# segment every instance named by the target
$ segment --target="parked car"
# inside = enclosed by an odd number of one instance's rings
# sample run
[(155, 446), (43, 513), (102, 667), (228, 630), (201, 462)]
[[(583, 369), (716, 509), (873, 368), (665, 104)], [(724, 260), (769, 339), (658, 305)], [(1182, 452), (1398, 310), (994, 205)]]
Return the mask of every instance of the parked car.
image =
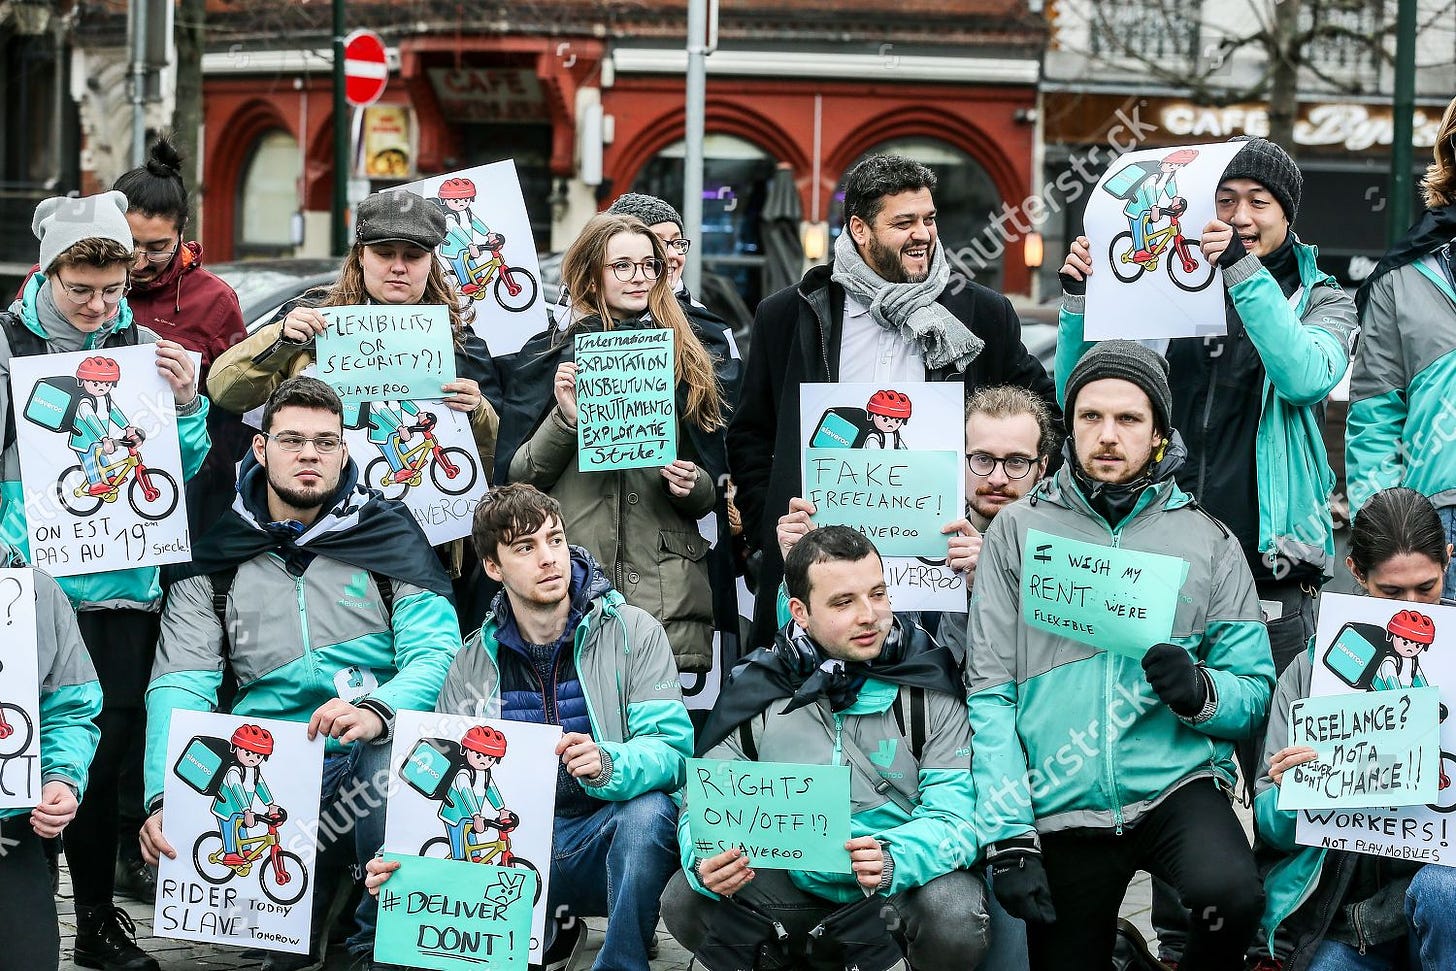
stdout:
[(321, 286), (330, 286), (338, 279), (339, 260), (301, 258), (252, 260), (209, 264), (207, 268), (231, 286), (238, 296), (244, 322), (250, 334), (271, 320), (281, 306), (308, 290)]

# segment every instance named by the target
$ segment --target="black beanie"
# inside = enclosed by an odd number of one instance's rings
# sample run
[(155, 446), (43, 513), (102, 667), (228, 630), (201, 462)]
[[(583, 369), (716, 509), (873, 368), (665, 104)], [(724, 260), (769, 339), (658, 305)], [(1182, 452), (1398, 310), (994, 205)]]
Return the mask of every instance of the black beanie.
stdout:
[(1169, 382), (1169, 365), (1164, 357), (1138, 342), (1125, 340), (1107, 340), (1095, 344), (1085, 353), (1072, 370), (1065, 388), (1064, 422), (1069, 432), (1073, 430), (1076, 396), (1087, 383), (1104, 379), (1119, 379), (1131, 382), (1145, 392), (1151, 402), (1155, 426), (1166, 437), (1171, 435), (1171, 414), (1172, 400)]
[(1240, 178), (1250, 179), (1263, 185), (1279, 202), (1289, 223), (1294, 223), (1302, 192), (1302, 174), (1294, 161), (1283, 148), (1265, 138), (1243, 135), (1228, 140), (1246, 143), (1230, 162), (1223, 174), (1221, 181)]
[(675, 208), (665, 201), (657, 197), (638, 193), (626, 193), (618, 198), (607, 210), (608, 213), (636, 217), (649, 227), (659, 223), (670, 222), (676, 224), (680, 232), (684, 229), (683, 219)]

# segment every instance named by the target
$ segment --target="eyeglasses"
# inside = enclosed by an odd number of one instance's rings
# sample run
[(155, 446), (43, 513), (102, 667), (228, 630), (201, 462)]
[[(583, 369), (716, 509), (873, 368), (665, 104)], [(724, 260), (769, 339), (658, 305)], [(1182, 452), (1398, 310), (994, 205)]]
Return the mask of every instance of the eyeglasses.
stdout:
[(138, 248), (133, 251), (132, 258), (134, 263), (144, 258), (151, 263), (166, 263), (174, 256), (180, 245), (180, 240), (166, 251), (159, 251), (143, 248)]
[(1019, 455), (1013, 455), (1001, 458), (982, 452), (972, 452), (967, 455), (967, 463), (972, 472), (979, 476), (990, 476), (999, 464), (1009, 479), (1019, 479), (1025, 477), (1036, 462), (1035, 459)]
[(57, 279), (60, 283), (62, 290), (70, 302), (78, 306), (86, 306), (99, 294), (105, 306), (115, 306), (124, 298), (130, 288), (128, 284), (118, 284), (99, 289), (92, 287), (71, 285)]
[(635, 262), (624, 259), (608, 264), (618, 280), (624, 282), (631, 281), (636, 275), (637, 270), (640, 269), (645, 279), (650, 281), (658, 278), (663, 267), (663, 261), (653, 258), (648, 258), (639, 262)]
[(686, 238), (680, 238), (668, 241), (661, 241), (664, 247), (682, 256), (686, 256), (691, 247), (692, 241)]
[(305, 445), (312, 444), (316, 452), (321, 455), (331, 454), (337, 451), (343, 443), (341, 437), (330, 435), (307, 437), (292, 433), (284, 433), (280, 435), (265, 434), (266, 437), (276, 443), (283, 451), (293, 453), (301, 452)]

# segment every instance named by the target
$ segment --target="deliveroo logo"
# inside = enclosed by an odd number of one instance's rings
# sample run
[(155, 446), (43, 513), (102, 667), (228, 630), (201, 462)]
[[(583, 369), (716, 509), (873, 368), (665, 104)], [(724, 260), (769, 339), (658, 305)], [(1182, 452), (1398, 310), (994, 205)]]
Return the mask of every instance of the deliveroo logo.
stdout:
[(877, 750), (868, 756), (871, 761), (882, 768), (889, 768), (893, 763), (897, 747), (897, 739), (882, 739)]
[(367, 571), (359, 571), (353, 575), (350, 581), (343, 590), (344, 597), (338, 601), (339, 606), (347, 608), (366, 609), (371, 609), (375, 606), (369, 598), (369, 579)]

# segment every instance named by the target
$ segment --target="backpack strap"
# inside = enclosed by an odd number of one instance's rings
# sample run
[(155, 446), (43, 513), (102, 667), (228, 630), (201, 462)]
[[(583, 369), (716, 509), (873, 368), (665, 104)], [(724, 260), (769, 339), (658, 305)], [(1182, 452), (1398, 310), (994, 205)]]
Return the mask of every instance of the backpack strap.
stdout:
[[(920, 762), (927, 736), (928, 712), (928, 702), (925, 689), (916, 685), (897, 691), (891, 710), (898, 729), (901, 735), (909, 740), (912, 754), (917, 764)], [(908, 691), (909, 697), (909, 724), (907, 733), (907, 720), (904, 697)]]
[(237, 567), (230, 567), (214, 573), (210, 575), (213, 595), (213, 610), (222, 629), (225, 644), (228, 639), (228, 630), (226, 618), (227, 603), (237, 572)]
[(395, 593), (392, 580), (389, 576), (370, 570), (369, 574), (373, 579), (380, 594), (381, 604), (386, 622), (392, 624), (393, 609)]
[[(48, 352), (47, 342), (28, 328), (18, 316), (8, 311), (0, 312), (0, 330), (3, 330), (12, 358), (44, 354)], [(8, 450), (15, 442), (17, 436), (15, 414), (16, 404), (12, 397), (9, 401), (4, 420), (3, 449)]]
[(754, 719), (750, 718), (739, 724), (738, 731), (740, 745), (746, 758), (750, 761), (758, 761), (759, 756), (756, 744), (752, 735), (751, 724)]

